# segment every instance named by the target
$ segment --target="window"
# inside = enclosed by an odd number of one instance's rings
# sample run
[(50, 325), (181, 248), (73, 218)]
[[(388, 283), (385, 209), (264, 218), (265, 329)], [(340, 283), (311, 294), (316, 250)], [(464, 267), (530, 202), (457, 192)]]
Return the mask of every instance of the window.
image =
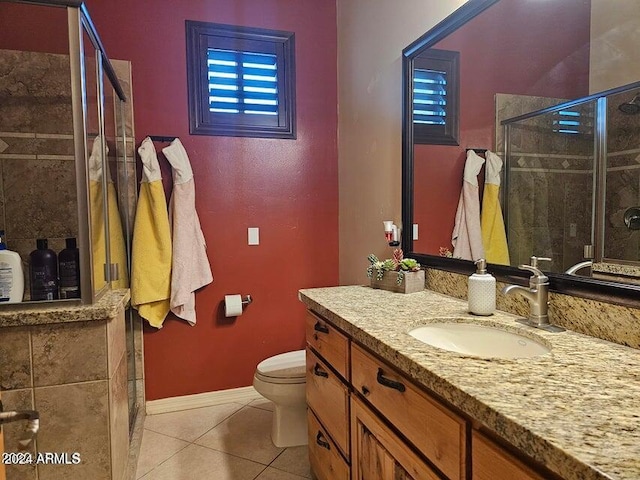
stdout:
[(412, 107), (412, 113), (414, 132), (414, 143), (423, 144), (433, 144), (458, 145), (458, 135), (459, 57), (459, 52), (429, 49), (414, 58), (412, 84), (413, 84)]
[(562, 110), (552, 113), (552, 132), (570, 135), (583, 134), (589, 134), (593, 135), (593, 122), (589, 115), (585, 115), (576, 109), (574, 110)]
[(259, 137), (296, 139), (295, 118), (295, 90), (294, 33), (191, 21), (186, 21), (187, 43), (187, 62), (190, 130), (191, 134)]

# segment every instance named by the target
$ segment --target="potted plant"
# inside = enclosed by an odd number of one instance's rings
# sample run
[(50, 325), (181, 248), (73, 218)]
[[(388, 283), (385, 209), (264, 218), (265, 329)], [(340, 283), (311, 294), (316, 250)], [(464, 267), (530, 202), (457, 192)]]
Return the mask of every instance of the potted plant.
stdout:
[(420, 264), (414, 259), (403, 257), (403, 251), (395, 248), (392, 259), (380, 260), (373, 253), (368, 256), (370, 264), (367, 270), (367, 275), (371, 280), (371, 287), (404, 293), (412, 293), (423, 290), (425, 281), (424, 270), (420, 270)]

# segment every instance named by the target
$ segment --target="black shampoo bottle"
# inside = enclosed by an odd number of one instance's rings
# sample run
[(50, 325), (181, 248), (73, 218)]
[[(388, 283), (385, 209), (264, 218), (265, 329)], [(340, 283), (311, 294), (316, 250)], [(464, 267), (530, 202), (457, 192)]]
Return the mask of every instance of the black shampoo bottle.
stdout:
[(55, 300), (59, 298), (58, 291), (57, 255), (54, 251), (49, 249), (47, 239), (37, 239), (37, 249), (30, 253), (30, 288), (31, 300)]

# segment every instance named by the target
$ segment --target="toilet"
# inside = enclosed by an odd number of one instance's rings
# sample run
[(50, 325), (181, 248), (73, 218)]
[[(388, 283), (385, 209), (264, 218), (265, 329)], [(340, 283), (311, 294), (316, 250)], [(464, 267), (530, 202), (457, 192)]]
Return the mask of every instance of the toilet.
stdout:
[(305, 350), (299, 350), (276, 355), (266, 359), (259, 363), (254, 376), (253, 385), (257, 392), (274, 403), (274, 410), (271, 435), (273, 443), (278, 447), (286, 447), (304, 445), (308, 443), (305, 387), (306, 383)]

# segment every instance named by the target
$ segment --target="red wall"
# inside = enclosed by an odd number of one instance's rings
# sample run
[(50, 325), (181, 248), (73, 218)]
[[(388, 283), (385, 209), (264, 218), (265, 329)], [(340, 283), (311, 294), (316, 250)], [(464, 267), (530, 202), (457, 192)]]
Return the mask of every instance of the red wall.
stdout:
[(420, 225), (420, 238), (414, 244), (414, 251), (437, 255), (440, 247), (451, 248), (451, 235), (461, 187), (466, 148), (493, 148), (495, 141), (495, 93), (515, 94), (561, 98), (577, 98), (588, 94), (589, 66), (590, 0), (541, 1), (537, 0), (503, 0), (433, 47), (460, 52), (460, 146), (415, 145), (414, 158), (414, 222)]
[[(132, 61), (136, 137), (138, 144), (147, 134), (179, 136), (189, 154), (196, 182), (196, 201), (215, 282), (196, 293), (198, 324), (194, 327), (170, 317), (159, 332), (147, 327), (144, 334), (146, 390), (148, 400), (251, 385), (256, 364), (268, 356), (304, 346), (304, 308), (297, 298), (297, 289), (338, 284), (337, 86), (336, 3), (310, 0), (228, 0), (224, 1), (180, 0), (149, 1), (139, 0), (87, 0), (88, 8), (110, 57)], [(185, 19), (291, 31), (295, 32), (297, 97), (297, 141), (188, 135), (185, 44)], [(222, 302), (226, 293), (252, 294), (254, 301), (237, 320), (224, 318)], [(260, 227), (260, 246), (247, 246), (248, 227)]]

